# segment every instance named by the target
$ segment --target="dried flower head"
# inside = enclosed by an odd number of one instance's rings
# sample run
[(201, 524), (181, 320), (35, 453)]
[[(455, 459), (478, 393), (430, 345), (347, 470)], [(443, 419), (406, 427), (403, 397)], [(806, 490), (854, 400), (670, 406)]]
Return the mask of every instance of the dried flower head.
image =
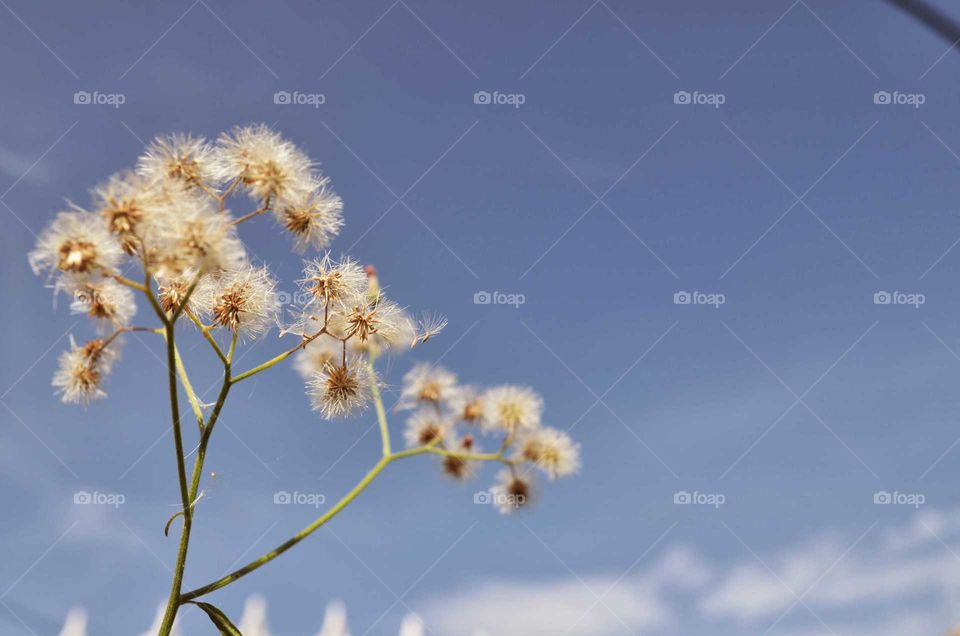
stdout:
[(53, 378), (52, 384), (64, 403), (77, 403), (87, 406), (92, 400), (103, 398), (106, 394), (101, 387), (104, 377), (110, 370), (118, 354), (116, 340), (110, 342), (100, 339), (91, 340), (79, 347), (71, 336), (71, 349), (59, 355), (58, 368)]
[(279, 304), (275, 288), (276, 284), (272, 276), (266, 268), (247, 265), (237, 269), (221, 272), (214, 276), (205, 276), (195, 292), (196, 304), (202, 315), (215, 325), (236, 332), (243, 337), (256, 337), (260, 335), (272, 325), (276, 323)]
[[(163, 310), (167, 312), (176, 311), (186, 299), (196, 278), (197, 272), (188, 269), (181, 276), (170, 278), (158, 277), (158, 289), (157, 298)], [(196, 299), (192, 294), (187, 302), (187, 309), (196, 310)]]
[(371, 392), (371, 383), (362, 360), (358, 358), (348, 358), (346, 366), (337, 362), (328, 364), (308, 381), (308, 390), (314, 410), (318, 410), (325, 419), (344, 417), (361, 411), (366, 408)]
[(346, 337), (355, 337), (363, 344), (376, 335), (388, 342), (396, 342), (405, 325), (409, 324), (409, 320), (405, 312), (397, 304), (380, 295), (373, 300), (358, 303), (345, 315), (346, 327)]
[(325, 336), (319, 336), (308, 343), (303, 350), (298, 353), (294, 361), (295, 370), (307, 381), (315, 374), (323, 371), (328, 364), (338, 364), (342, 358), (342, 343), (334, 338)]
[(105, 218), (88, 212), (77, 211), (60, 213), (38, 238), (35, 249), (29, 253), (29, 262), (35, 273), (60, 271), (79, 276), (85, 276), (94, 273), (101, 268), (113, 269), (123, 256), (120, 246), (110, 233)]
[(339, 261), (332, 259), (328, 251), (322, 258), (304, 261), (304, 278), (297, 282), (308, 298), (308, 307), (317, 306), (321, 309), (335, 304), (344, 307), (351, 307), (367, 294), (367, 276), (359, 265), (350, 258), (344, 258)]
[(214, 182), (214, 154), (212, 146), (202, 138), (197, 138), (187, 134), (179, 133), (164, 137), (158, 137), (146, 148), (145, 152), (138, 160), (137, 173), (153, 181), (170, 180), (193, 188)]
[[(476, 461), (455, 456), (444, 456), (441, 464), (442, 470), (445, 475), (457, 480), (463, 481), (476, 476)], [(474, 439), (470, 434), (457, 441), (458, 440), (448, 440), (448, 444), (452, 450), (462, 453), (471, 453), (476, 452)]]
[(554, 479), (574, 474), (580, 469), (580, 458), (579, 445), (573, 442), (569, 435), (565, 432), (554, 428), (541, 428), (525, 434), (519, 443), (516, 459), (531, 462), (544, 471), (550, 479)]
[(285, 140), (277, 133), (262, 125), (235, 128), (219, 137), (217, 148), (216, 176), (224, 182), (237, 180), (253, 199), (267, 203), (285, 199), (293, 199), (309, 190), (314, 181), (310, 160), (291, 143)]
[(118, 240), (125, 253), (133, 255), (140, 247), (139, 233), (144, 229), (145, 222), (156, 212), (158, 201), (158, 190), (148, 179), (130, 171), (123, 171), (112, 176), (104, 183), (96, 187), (92, 192), (95, 209), (106, 220), (108, 229)]
[(433, 445), (443, 442), (452, 432), (452, 422), (440, 412), (430, 409), (422, 409), (413, 413), (407, 422), (404, 437), (408, 447), (412, 448), (427, 445)]
[(470, 424), (478, 424), (482, 421), (485, 408), (482, 394), (478, 388), (473, 386), (466, 385), (464, 386), (457, 386), (450, 396), (447, 400), (450, 409), (456, 418)]
[[(389, 338), (385, 337), (385, 332), (378, 331), (370, 336), (366, 341), (362, 341), (358, 338), (349, 338), (348, 347), (350, 351), (372, 355), (377, 357), (385, 353), (402, 353), (409, 350), (409, 344), (415, 336), (415, 327), (413, 321), (405, 311), (399, 309), (399, 314), (395, 317), (393, 328), (389, 334)], [(336, 318), (336, 324), (343, 325), (340, 329), (345, 329), (346, 323), (346, 316)]]
[(543, 406), (542, 398), (530, 388), (516, 385), (504, 385), (489, 389), (483, 396), (484, 407), (483, 426), (489, 430), (504, 430), (510, 434), (514, 434), (524, 430), (538, 427), (540, 424)]
[(164, 193), (163, 211), (156, 220), (149, 237), (144, 239), (147, 246), (146, 257), (153, 272), (161, 277), (175, 278), (181, 276), (188, 270), (212, 272), (237, 268), (246, 262), (246, 252), (239, 238), (231, 218), (218, 210), (210, 197), (183, 189), (169, 188)]
[(122, 327), (128, 325), (136, 312), (136, 305), (133, 292), (113, 279), (105, 278), (98, 280), (87, 280), (82, 279), (66, 281), (64, 287), (74, 297), (70, 306), (72, 313), (85, 314), (97, 321), (101, 328), (111, 327)]
[(432, 365), (428, 363), (419, 363), (412, 368), (404, 375), (400, 399), (398, 407), (404, 409), (415, 408), (425, 404), (438, 407), (445, 401), (452, 399), (457, 390), (457, 376), (443, 367)]
[(507, 468), (499, 472), (496, 479), (496, 484), (490, 490), (493, 502), (501, 514), (509, 514), (529, 505), (535, 494), (534, 484), (532, 479), (516, 470)]
[(342, 208), (343, 204), (341, 198), (330, 189), (328, 178), (316, 179), (308, 190), (278, 200), (274, 208), (274, 214), (277, 219), (294, 237), (296, 251), (302, 253), (309, 247), (320, 249), (326, 248), (334, 236), (338, 234), (343, 224)]

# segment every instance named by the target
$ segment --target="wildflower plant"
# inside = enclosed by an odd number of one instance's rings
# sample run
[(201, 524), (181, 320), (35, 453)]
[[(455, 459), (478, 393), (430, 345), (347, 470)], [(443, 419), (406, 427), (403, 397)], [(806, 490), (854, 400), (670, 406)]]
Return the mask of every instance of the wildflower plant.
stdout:
[[(427, 363), (416, 364), (404, 377), (397, 412), (406, 412), (405, 449), (395, 451), (376, 367), (378, 358), (425, 345), (446, 327), (446, 319), (428, 312), (416, 319), (382, 292), (376, 271), (347, 257), (336, 259), (326, 250), (343, 225), (343, 204), (328, 180), (301, 150), (269, 128), (261, 125), (235, 128), (212, 142), (183, 133), (157, 139), (146, 148), (133, 171), (118, 172), (93, 190), (90, 210), (71, 205), (43, 231), (28, 259), (35, 272), (46, 277), (55, 294), (70, 296), (70, 311), (90, 316), (96, 336), (81, 343), (73, 341), (61, 356), (52, 384), (63, 402), (83, 404), (106, 397), (105, 383), (119, 361), (125, 333), (153, 333), (165, 339), (167, 379), (181, 509), (166, 522), (165, 533), (179, 520), (182, 532), (171, 587), (158, 634), (169, 636), (179, 609), (188, 602), (199, 605), (223, 634), (241, 633), (218, 608), (199, 599), (258, 569), (301, 542), (355, 500), (389, 464), (418, 455), (436, 455), (444, 474), (461, 481), (473, 477), (483, 461), (504, 466), (488, 496), (503, 513), (527, 506), (535, 489), (531, 473), (540, 469), (549, 480), (569, 475), (579, 469), (579, 449), (566, 433), (542, 426), (543, 400), (529, 387), (506, 385), (484, 390), (460, 383), (454, 373)], [(343, 498), (282, 544), (225, 576), (188, 592), (181, 588), (209, 442), (233, 386), (279, 365), (290, 358), (303, 379), (311, 406), (325, 420), (356, 416), (373, 404), (381, 435), (382, 453), (375, 465)], [(294, 252), (313, 251), (304, 263), (298, 303), (283, 313), (274, 275), (265, 267), (251, 263), (238, 229), (268, 213), (291, 238)], [(224, 369), (216, 403), (205, 406), (194, 391), (177, 345), (179, 327), (203, 338)], [(276, 327), (293, 345), (275, 357), (243, 371), (233, 368), (237, 351)], [(192, 470), (188, 472), (184, 421), (181, 417), (181, 394), (185, 395), (195, 421), (197, 438)], [(144, 300), (160, 326), (135, 324), (137, 296)], [(234, 216), (227, 203), (242, 203), (253, 211)], [(485, 451), (478, 438), (496, 438)]]

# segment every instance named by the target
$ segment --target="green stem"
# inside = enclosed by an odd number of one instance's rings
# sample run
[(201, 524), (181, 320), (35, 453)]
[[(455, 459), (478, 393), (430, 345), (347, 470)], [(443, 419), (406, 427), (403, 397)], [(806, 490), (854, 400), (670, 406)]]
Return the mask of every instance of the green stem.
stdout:
[(309, 336), (305, 336), (300, 344), (243, 373), (238, 374), (233, 378), (233, 382), (236, 383), (255, 375), (272, 367), (281, 362), (295, 353), (305, 348), (312, 341), (323, 334), (327, 334), (326, 327)]
[(192, 409), (202, 432), (204, 417), (200, 403), (191, 384), (181, 357), (177, 348), (174, 347), (176, 361), (177, 371), (186, 393)]
[(187, 602), (221, 588), (266, 564), (293, 547), (327, 522), (359, 496), (393, 459), (390, 457), (382, 457), (366, 476), (354, 486), (352, 490), (327, 512), (285, 542), (253, 561), (216, 581), (186, 593), (179, 598), (181, 603)]
[(370, 382), (382, 440), (382, 453), (385, 458), (391, 454), (391, 443), (389, 429), (385, 410), (379, 388), (377, 375), (374, 366), (374, 357), (371, 356), (367, 365)]
[(503, 460), (503, 456), (498, 454), (461, 453), (425, 446), (398, 452), (383, 456), (365, 476), (341, 499), (329, 510), (289, 539), (275, 548), (240, 568), (213, 582), (183, 594), (180, 598), (180, 604), (188, 602), (224, 587), (276, 558), (294, 546), (328, 522), (360, 495), (390, 463), (396, 460), (416, 455), (427, 454), (434, 454), (457, 457), (466, 460)]
[(177, 378), (176, 352), (174, 336), (175, 322), (165, 321), (165, 334), (167, 354), (168, 379), (172, 420), (182, 507), (184, 514), (184, 523), (168, 603), (160, 632), (160, 636), (168, 636), (179, 605), (179, 598), (192, 519), (186, 476), (183, 446), (180, 423)]
[(223, 364), (228, 364), (227, 358), (220, 347), (207, 328), (191, 310), (188, 309), (184, 311), (190, 319), (199, 329), (203, 336), (211, 346)]
[[(184, 520), (177, 560), (177, 568), (174, 573), (175, 597), (171, 594), (164, 617), (159, 636), (168, 636), (179, 608), (184, 602), (180, 597), (182, 579), (186, 558), (193, 518), (193, 504), (198, 498), (207, 448), (213, 432), (228, 395), (231, 385), (231, 373), (229, 362), (225, 367), (224, 377), (218, 397), (207, 422), (203, 427), (193, 469), (189, 491), (190, 505), (184, 511)], [(231, 353), (236, 341), (236, 335), (231, 342)]]

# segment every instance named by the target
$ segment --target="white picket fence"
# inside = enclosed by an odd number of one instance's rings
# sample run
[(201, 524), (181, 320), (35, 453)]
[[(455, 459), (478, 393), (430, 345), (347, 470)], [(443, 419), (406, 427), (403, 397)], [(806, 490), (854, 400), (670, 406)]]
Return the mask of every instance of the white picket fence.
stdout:
[[(244, 636), (272, 636), (267, 623), (267, 604), (263, 597), (255, 595), (248, 598), (237, 626)], [(323, 621), (317, 636), (350, 636), (346, 608), (342, 602), (334, 601), (328, 604)], [(69, 611), (64, 627), (58, 636), (87, 636), (87, 612), (81, 607), (75, 607)], [(420, 619), (413, 614), (405, 616), (400, 627), (399, 636), (424, 636), (424, 628)], [(151, 627), (139, 636), (156, 636), (162, 619), (164, 607), (160, 606)], [(175, 624), (172, 636), (183, 636)]]

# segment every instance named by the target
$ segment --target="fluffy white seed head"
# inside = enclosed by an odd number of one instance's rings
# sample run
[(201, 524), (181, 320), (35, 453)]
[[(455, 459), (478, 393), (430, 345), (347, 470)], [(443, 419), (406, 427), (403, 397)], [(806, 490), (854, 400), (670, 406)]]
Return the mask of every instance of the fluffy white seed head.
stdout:
[(447, 399), (448, 407), (455, 418), (469, 424), (481, 424), (484, 415), (485, 408), (483, 395), (479, 388), (469, 385), (463, 385), (455, 388)]
[(346, 331), (346, 336), (357, 339), (360, 343), (366, 343), (376, 336), (389, 343), (399, 342), (400, 336), (409, 325), (409, 318), (402, 308), (395, 303), (387, 299), (382, 294), (373, 299), (360, 302), (351, 309), (345, 313)]
[(314, 310), (322, 311), (324, 307), (336, 305), (343, 307), (352, 307), (365, 297), (368, 289), (367, 276), (361, 267), (352, 259), (345, 257), (338, 261), (333, 259), (328, 251), (323, 257), (304, 262), (303, 278), (298, 282), (307, 300), (307, 306)]
[(311, 399), (313, 409), (320, 412), (325, 419), (341, 418), (358, 413), (364, 410), (368, 404), (371, 393), (371, 381), (363, 360), (359, 358), (348, 358), (346, 365), (341, 365), (339, 361), (325, 366), (323, 370), (314, 374), (307, 384), (307, 391)]
[(76, 276), (89, 276), (98, 272), (100, 268), (113, 269), (119, 262), (123, 255), (120, 245), (110, 233), (105, 219), (99, 215), (82, 211), (60, 212), (38, 238), (35, 248), (28, 256), (30, 264), (34, 272), (65, 273)]
[(427, 363), (419, 363), (409, 370), (403, 377), (399, 408), (407, 409), (416, 408), (423, 405), (438, 407), (446, 401), (452, 399), (457, 391), (457, 376), (445, 368)]
[(437, 444), (442, 442), (452, 434), (452, 421), (442, 413), (433, 409), (421, 409), (413, 413), (407, 421), (404, 437), (408, 448)]
[(539, 427), (543, 408), (542, 398), (530, 388), (516, 385), (504, 385), (489, 389), (483, 396), (484, 409), (483, 424), (487, 430), (501, 430), (512, 434)]
[(325, 335), (321, 335), (308, 343), (305, 348), (296, 355), (294, 362), (295, 369), (304, 380), (308, 380), (318, 373), (322, 372), (328, 364), (339, 364), (342, 359), (342, 343), (334, 338)]
[(215, 174), (220, 181), (229, 182), (239, 179), (242, 188), (257, 201), (274, 203), (282, 199), (293, 199), (309, 191), (314, 182), (310, 160), (292, 144), (264, 125), (236, 127), (231, 132), (222, 134), (218, 140), (216, 151)]
[(309, 189), (279, 199), (273, 207), (273, 212), (276, 219), (294, 238), (295, 251), (302, 253), (309, 247), (316, 249), (325, 249), (339, 232), (343, 225), (343, 203), (341, 198), (332, 191), (326, 178), (316, 179)]
[(60, 355), (57, 368), (51, 384), (64, 403), (78, 403), (85, 406), (95, 399), (100, 399), (107, 396), (102, 387), (102, 383), (118, 356), (118, 341), (115, 339), (109, 343), (100, 339), (92, 340), (78, 346), (71, 336), (71, 348)]
[(168, 136), (155, 138), (138, 160), (137, 173), (153, 181), (166, 181), (175, 182), (191, 188), (211, 184), (215, 181), (214, 164), (214, 152), (212, 146), (202, 138), (198, 138), (187, 134), (178, 133)]
[(279, 309), (275, 280), (266, 268), (247, 265), (237, 269), (220, 272), (216, 275), (204, 276), (194, 293), (197, 307), (206, 320), (217, 326), (236, 332), (243, 338), (256, 338), (276, 323)]
[(162, 191), (152, 180), (130, 171), (124, 171), (113, 175), (106, 181), (93, 189), (92, 196), (95, 211), (105, 219), (109, 230), (116, 238), (126, 254), (135, 254), (141, 246), (141, 236), (157, 213), (162, 200)]
[(574, 442), (566, 432), (553, 428), (541, 428), (525, 434), (519, 441), (516, 459), (533, 463), (536, 467), (544, 471), (550, 480), (578, 473), (580, 466), (580, 454), (579, 445)]
[(502, 514), (511, 514), (524, 507), (529, 506), (535, 495), (535, 486), (533, 480), (519, 470), (513, 471), (507, 468), (498, 473), (495, 484), (490, 490), (494, 504)]
[(132, 290), (111, 278), (103, 278), (98, 280), (69, 277), (64, 281), (62, 286), (72, 297), (70, 308), (73, 313), (86, 315), (97, 321), (98, 327), (103, 329), (127, 327), (136, 312), (136, 302)]
[(195, 192), (171, 187), (164, 190), (162, 210), (157, 216), (145, 240), (148, 264), (154, 274), (160, 277), (176, 278), (181, 276), (188, 270), (211, 272), (236, 269), (247, 261), (246, 252), (230, 216), (218, 210), (211, 197)]
[[(385, 332), (378, 331), (369, 336), (365, 341), (352, 337), (348, 342), (348, 349), (353, 352), (368, 354), (377, 357), (386, 353), (402, 353), (409, 350), (409, 344), (415, 336), (415, 326), (413, 321), (405, 311), (400, 310), (400, 314), (395, 317), (389, 339), (385, 336)], [(339, 318), (337, 324), (346, 326), (346, 315)]]

